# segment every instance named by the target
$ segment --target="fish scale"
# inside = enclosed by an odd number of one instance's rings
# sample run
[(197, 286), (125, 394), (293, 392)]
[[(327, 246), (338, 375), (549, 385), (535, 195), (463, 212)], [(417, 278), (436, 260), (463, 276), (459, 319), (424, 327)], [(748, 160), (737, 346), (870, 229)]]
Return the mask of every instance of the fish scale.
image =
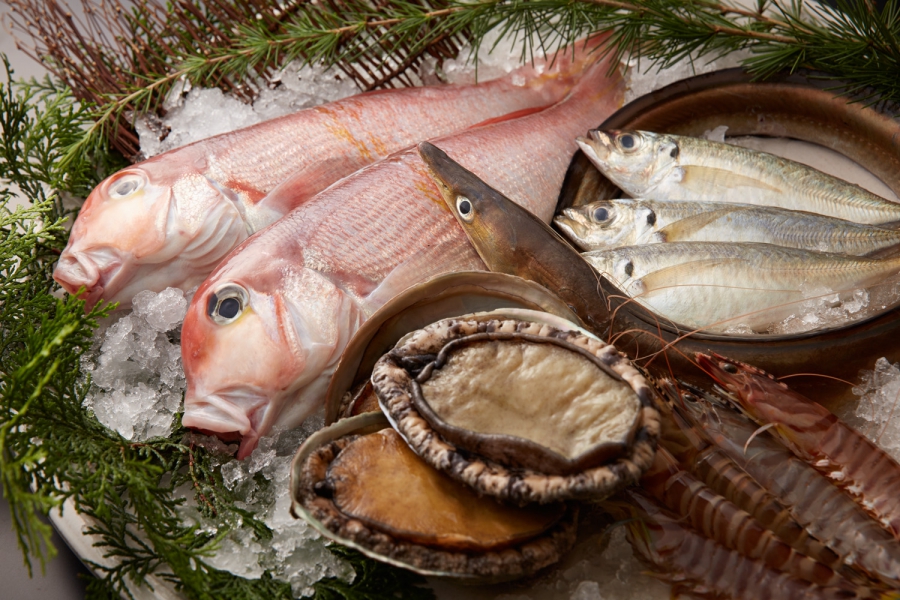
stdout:
[[(197, 291), (182, 328), (182, 349), (187, 385), (184, 425), (219, 433), (238, 432), (244, 437), (238, 455), (244, 458), (274, 425), (292, 427), (320, 406), (326, 384), (347, 339), (360, 324), (355, 315), (367, 315), (409, 286), (452, 270), (485, 268), (448, 209), (416, 150), (410, 149), (364, 169), (328, 188), (280, 221), (248, 240), (225, 260)], [(436, 144), (548, 222), (575, 145), (574, 138), (614, 111), (622, 100), (621, 75), (607, 76), (609, 66), (605, 61), (593, 66), (565, 100), (541, 113), (487, 125), (435, 140)], [(300, 269), (311, 279), (325, 278), (332, 287), (315, 308), (308, 297), (301, 309), (283, 285), (283, 273)], [(223, 326), (215, 321), (217, 298), (239, 284), (249, 300), (240, 315)], [(242, 398), (264, 396), (265, 406), (243, 416), (233, 406), (251, 404)], [(337, 323), (338, 333), (327, 339), (314, 321), (325, 315)], [(307, 340), (298, 354), (287, 352), (289, 339)], [(255, 339), (258, 348), (243, 347), (234, 340)], [(538, 155), (544, 160), (521, 159)]]
[[(134, 294), (147, 288), (158, 292), (170, 286), (188, 289), (197, 285), (210, 273), (211, 267), (250, 234), (264, 228), (339, 179), (379, 159), (427, 138), (448, 134), (490, 120), (544, 108), (563, 98), (591, 59), (581, 45), (573, 53), (571, 47), (548, 68), (546, 63), (524, 66), (502, 78), (480, 84), (409, 88), (365, 93), (190, 144), (129, 167), (105, 179), (91, 193), (76, 219), (67, 245), (54, 272), (55, 279), (71, 294), (83, 287), (88, 309), (101, 299), (129, 305)], [(226, 230), (234, 234), (225, 236), (202, 257), (189, 258), (181, 252), (190, 241), (188, 230), (212, 239), (214, 231)], [(188, 228), (181, 217), (186, 214), (217, 215), (202, 221), (202, 228)], [(182, 184), (185, 179), (193, 180), (190, 191)]]
[(571, 241), (582, 250), (594, 250), (647, 243), (701, 241), (769, 243), (789, 247), (854, 255), (863, 255), (900, 245), (900, 231), (799, 211), (737, 203), (686, 201), (659, 201), (648, 199), (615, 199), (594, 202), (577, 208), (566, 208), (554, 221)]

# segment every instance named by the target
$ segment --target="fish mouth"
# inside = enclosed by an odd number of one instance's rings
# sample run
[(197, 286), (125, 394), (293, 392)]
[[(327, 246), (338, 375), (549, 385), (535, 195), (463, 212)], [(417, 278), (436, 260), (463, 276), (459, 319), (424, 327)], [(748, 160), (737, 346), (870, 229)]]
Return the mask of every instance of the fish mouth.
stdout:
[(607, 160), (612, 152), (612, 138), (602, 131), (592, 129), (589, 133), (590, 138), (580, 137), (576, 138), (576, 143), (592, 162), (603, 162)]
[(74, 251), (64, 250), (54, 270), (53, 275), (54, 280), (70, 294), (75, 295), (83, 288), (83, 292), (78, 296), (86, 302), (86, 309), (90, 310), (112, 288), (115, 293), (114, 282), (122, 272), (125, 262), (117, 250), (110, 248), (98, 248), (84, 251)]
[(554, 219), (554, 223), (564, 234), (569, 241), (580, 249), (584, 250), (586, 248), (578, 241), (586, 236), (585, 226), (572, 215), (578, 213), (568, 208), (563, 210), (563, 214), (557, 215)]
[(258, 427), (265, 414), (269, 399), (258, 393), (244, 389), (235, 389), (193, 398), (189, 390), (185, 397), (185, 407), (182, 423), (185, 427), (216, 436), (226, 441), (235, 441), (240, 437), (240, 445), (237, 456), (239, 460), (248, 457), (258, 444), (259, 438)]

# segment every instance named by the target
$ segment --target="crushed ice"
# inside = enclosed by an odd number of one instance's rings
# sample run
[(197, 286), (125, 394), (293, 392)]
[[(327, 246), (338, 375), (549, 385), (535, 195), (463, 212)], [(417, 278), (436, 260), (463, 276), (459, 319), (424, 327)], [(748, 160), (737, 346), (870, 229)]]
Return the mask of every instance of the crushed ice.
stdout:
[(644, 573), (646, 569), (635, 557), (631, 547), (626, 538), (625, 527), (617, 526), (602, 534), (593, 535), (579, 541), (574, 550), (565, 558), (561, 564), (536, 581), (526, 590), (517, 590), (500, 594), (495, 600), (664, 600), (671, 597), (670, 586), (648, 576)]
[(861, 398), (852, 413), (839, 415), (900, 462), (900, 364), (893, 364), (883, 357), (876, 361), (873, 371), (864, 370), (860, 374), (860, 383), (852, 389), (854, 395)]
[(633, 58), (628, 61), (629, 68), (626, 75), (625, 104), (648, 93), (666, 86), (680, 80), (701, 74), (740, 66), (741, 62), (749, 56), (749, 51), (738, 51), (711, 60), (706, 58), (689, 56), (669, 66), (662, 68), (648, 60), (641, 60)]
[(117, 431), (128, 440), (143, 441), (154, 437), (168, 435), (172, 430), (174, 415), (180, 410), (185, 384), (178, 337), (181, 323), (186, 313), (189, 300), (181, 290), (169, 288), (158, 294), (150, 291), (139, 292), (134, 298), (132, 312), (116, 318), (97, 329), (94, 335), (93, 351), (82, 358), (82, 372), (91, 376), (91, 386), (83, 405), (92, 411), (102, 424)]
[[(221, 471), (226, 487), (236, 495), (236, 506), (249, 512), (272, 530), (272, 539), (262, 542), (256, 540), (249, 528), (234, 527), (223, 540), (217, 553), (205, 560), (210, 566), (247, 578), (260, 578), (266, 571), (276, 579), (290, 583), (295, 598), (311, 594), (313, 583), (324, 577), (339, 577), (348, 581), (354, 574), (352, 568), (329, 552), (323, 539), (305, 521), (294, 519), (289, 512), (291, 502), (289, 492), (290, 464), (295, 452), (305, 438), (324, 425), (322, 417), (318, 416), (307, 420), (300, 428), (277, 432), (262, 439), (249, 458), (243, 461), (233, 459), (225, 452), (220, 453)], [(193, 521), (206, 531), (215, 532), (222, 524), (203, 516), (197, 508), (192, 490), (184, 489), (182, 493), (187, 505), (181, 517)], [(225, 445), (215, 439), (192, 433), (190, 437), (194, 443)]]
[(291, 63), (260, 86), (260, 90), (252, 105), (225, 94), (217, 88), (194, 88), (186, 81), (171, 90), (164, 104), (166, 115), (162, 120), (152, 117), (141, 117), (136, 120), (135, 127), (140, 137), (141, 153), (146, 158), (209, 137), (252, 125), (306, 108), (352, 95), (360, 91), (354, 82), (336, 68), (328, 69)]
[(807, 299), (798, 305), (796, 313), (791, 315), (772, 327), (771, 333), (778, 334), (786, 334), (801, 333), (817, 329), (842, 326), (870, 315), (870, 311), (864, 311), (869, 305), (869, 292), (864, 289), (855, 290), (851, 293), (840, 295), (829, 290), (821, 289), (802, 290)]

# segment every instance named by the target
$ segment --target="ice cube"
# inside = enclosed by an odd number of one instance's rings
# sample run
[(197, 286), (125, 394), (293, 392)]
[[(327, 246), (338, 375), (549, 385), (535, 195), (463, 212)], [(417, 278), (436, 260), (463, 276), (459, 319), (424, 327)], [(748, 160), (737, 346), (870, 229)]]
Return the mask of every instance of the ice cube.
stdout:
[(702, 135), (702, 137), (712, 141), (723, 143), (725, 142), (725, 135), (729, 127), (724, 125), (722, 126), (718, 126), (710, 130), (705, 131)]
[(83, 357), (84, 374), (91, 376), (91, 387), (85, 400), (85, 407), (89, 407), (101, 423), (117, 431), (126, 439), (140, 441), (171, 433), (175, 413), (180, 409), (185, 384), (179, 346), (170, 341), (168, 333), (179, 326), (187, 307), (187, 300), (180, 290), (170, 288), (158, 294), (149, 291), (136, 294), (133, 313), (123, 315), (97, 332), (97, 339), (92, 350)]
[(849, 415), (843, 414), (839, 415), (896, 459), (900, 461), (900, 396), (900, 365), (891, 363), (883, 357), (877, 360), (872, 371), (862, 371), (860, 384), (851, 389), (860, 399), (854, 414)]

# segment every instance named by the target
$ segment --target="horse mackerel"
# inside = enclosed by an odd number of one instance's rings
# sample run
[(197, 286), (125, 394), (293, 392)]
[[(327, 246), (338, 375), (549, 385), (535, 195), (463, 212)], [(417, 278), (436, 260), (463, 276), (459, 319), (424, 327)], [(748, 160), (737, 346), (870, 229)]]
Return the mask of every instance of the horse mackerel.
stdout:
[(636, 301), (664, 317), (686, 326), (711, 331), (723, 330), (736, 325), (746, 325), (757, 331), (765, 331), (773, 324), (793, 313), (808, 296), (808, 290), (826, 290), (827, 294), (846, 293), (873, 285), (900, 271), (900, 258), (873, 259), (802, 250), (758, 243), (671, 242), (588, 252), (582, 255), (596, 269)]
[(859, 187), (796, 162), (758, 151), (698, 138), (640, 131), (606, 131), (592, 130), (589, 138), (579, 138), (578, 145), (598, 169), (631, 196), (664, 200), (701, 201), (718, 200), (807, 211), (864, 224), (884, 224), (900, 221), (900, 204), (888, 201)]
[(587, 251), (648, 243), (697, 241), (712, 242), (745, 242), (768, 243), (787, 247), (862, 256), (900, 244), (900, 231), (852, 222), (802, 211), (735, 203), (684, 201), (658, 201), (650, 199), (614, 199), (598, 201), (575, 208), (567, 208), (553, 221), (580, 250)]

